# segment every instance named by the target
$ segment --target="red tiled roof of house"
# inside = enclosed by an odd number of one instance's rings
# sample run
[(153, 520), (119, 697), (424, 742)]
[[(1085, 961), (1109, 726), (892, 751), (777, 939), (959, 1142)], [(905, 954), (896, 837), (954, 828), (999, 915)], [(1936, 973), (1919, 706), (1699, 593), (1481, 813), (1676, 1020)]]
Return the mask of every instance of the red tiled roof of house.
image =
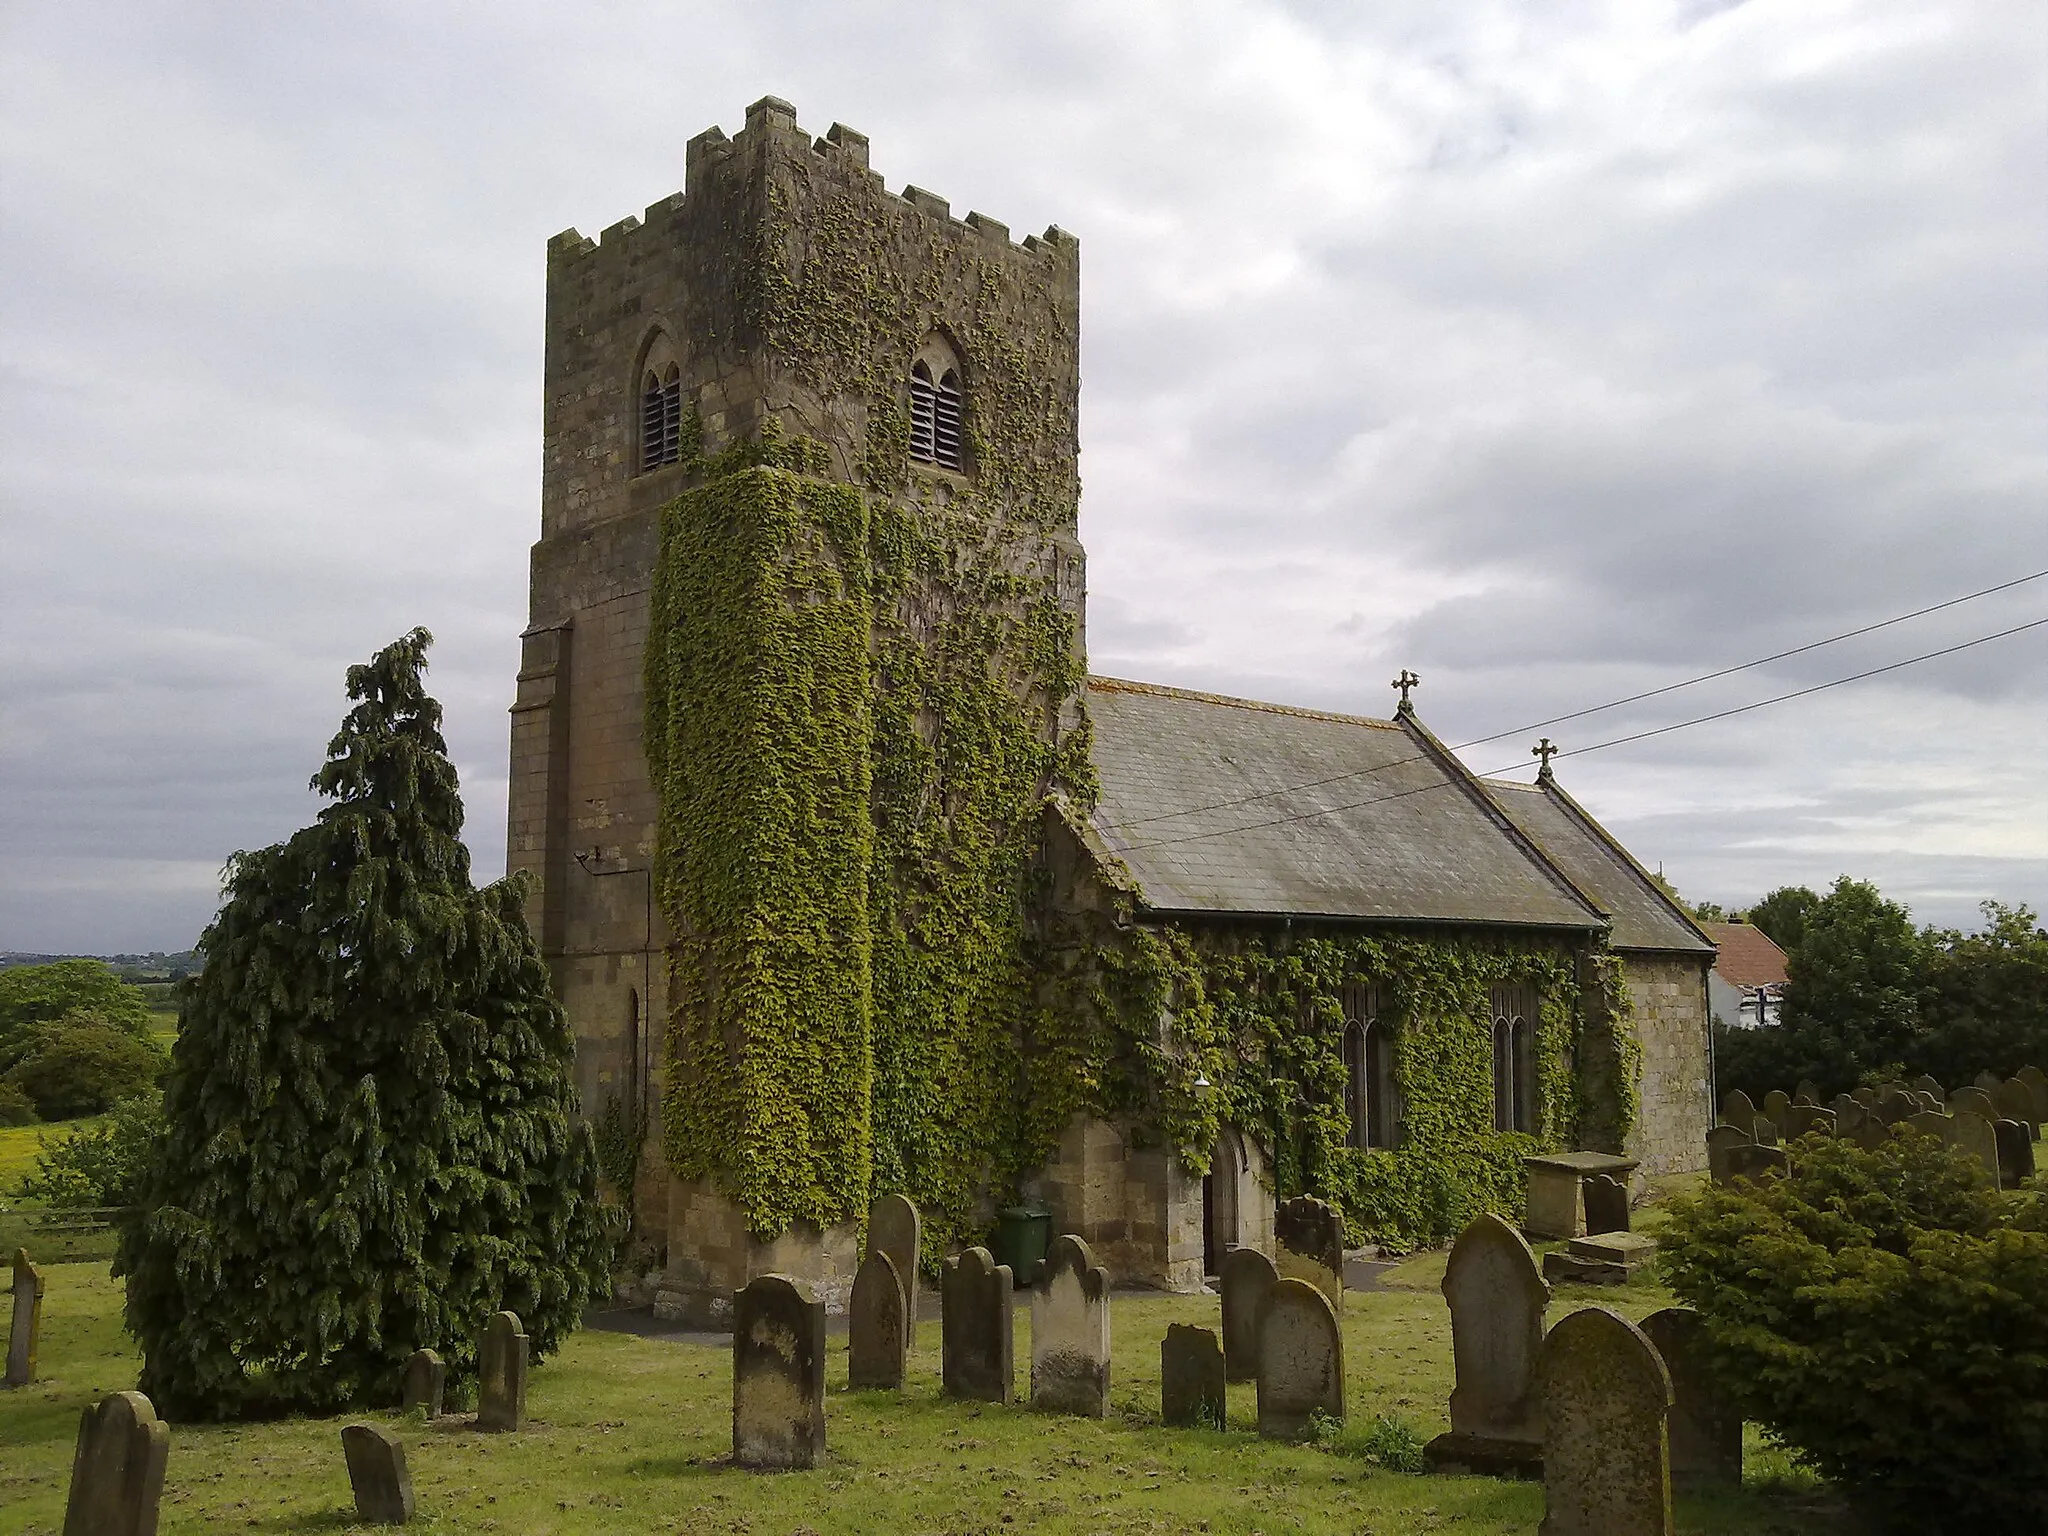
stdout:
[(1753, 988), (1766, 985), (1784, 985), (1787, 981), (1787, 958), (1783, 950), (1758, 928), (1745, 924), (1704, 922), (1699, 925), (1720, 948), (1714, 969), (1725, 981), (1740, 987)]

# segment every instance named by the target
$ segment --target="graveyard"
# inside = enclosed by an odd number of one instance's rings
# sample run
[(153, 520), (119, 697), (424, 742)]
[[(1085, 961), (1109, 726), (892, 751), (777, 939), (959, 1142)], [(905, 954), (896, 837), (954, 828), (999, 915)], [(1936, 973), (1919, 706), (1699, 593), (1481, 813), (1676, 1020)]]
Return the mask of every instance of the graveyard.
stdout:
[[(418, 1410), (171, 1427), (160, 1530), (332, 1531), (357, 1528), (342, 1427), (364, 1421), (393, 1434), (406, 1452), (421, 1531), (462, 1532), (728, 1531), (758, 1533), (1038, 1531), (1532, 1533), (1544, 1514), (1540, 1481), (1397, 1470), (1450, 1425), (1453, 1356), (1442, 1252), (1414, 1256), (1342, 1297), (1345, 1423), (1316, 1423), (1302, 1444), (1260, 1437), (1254, 1384), (1231, 1382), (1223, 1427), (1169, 1428), (1161, 1422), (1161, 1341), (1172, 1325), (1219, 1329), (1219, 1298), (1118, 1289), (1109, 1298), (1111, 1365), (1102, 1419), (1030, 1407), (1031, 1298), (1020, 1292), (1012, 1316), (1015, 1385), (1008, 1405), (943, 1396), (939, 1297), (927, 1287), (900, 1390), (849, 1390), (848, 1332), (838, 1318), (825, 1337), (824, 1453), (810, 1470), (758, 1472), (733, 1464), (733, 1346), (728, 1335), (645, 1336), (587, 1325), (532, 1374), (518, 1430), (480, 1433), (463, 1403), (432, 1423)], [(138, 1355), (120, 1326), (120, 1289), (101, 1264), (44, 1265), (46, 1294), (37, 1382), (0, 1397), (0, 1498), (15, 1532), (60, 1531), (80, 1410), (134, 1383)], [(1676, 1529), (1687, 1532), (1822, 1532), (1846, 1529), (1834, 1497), (1751, 1433), (1742, 1487), (1676, 1494)], [(1640, 1278), (1623, 1285), (1553, 1288), (1550, 1325), (1593, 1303), (1637, 1320), (1670, 1305), (1668, 1293)]]

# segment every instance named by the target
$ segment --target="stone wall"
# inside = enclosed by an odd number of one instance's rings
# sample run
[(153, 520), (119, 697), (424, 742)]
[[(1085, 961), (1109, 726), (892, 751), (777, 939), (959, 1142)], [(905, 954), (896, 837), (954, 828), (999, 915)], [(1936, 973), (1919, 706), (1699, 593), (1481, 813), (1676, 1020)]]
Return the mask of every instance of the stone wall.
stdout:
[(1707, 980), (1710, 957), (1662, 955), (1628, 951), (1622, 957), (1633, 1027), (1643, 1049), (1638, 1120), (1627, 1140), (1627, 1154), (1640, 1160), (1644, 1177), (1695, 1171), (1706, 1167), (1705, 1138), (1711, 1124), (1712, 1096)]
[(1164, 1148), (1134, 1146), (1124, 1129), (1106, 1121), (1077, 1115), (1064, 1134), (1054, 1159), (1023, 1183), (1024, 1198), (1040, 1202), (1051, 1212), (1051, 1231), (1083, 1237), (1116, 1284), (1149, 1285), (1179, 1291), (1199, 1290), (1203, 1284), (1202, 1178), (1183, 1170), (1176, 1155)]

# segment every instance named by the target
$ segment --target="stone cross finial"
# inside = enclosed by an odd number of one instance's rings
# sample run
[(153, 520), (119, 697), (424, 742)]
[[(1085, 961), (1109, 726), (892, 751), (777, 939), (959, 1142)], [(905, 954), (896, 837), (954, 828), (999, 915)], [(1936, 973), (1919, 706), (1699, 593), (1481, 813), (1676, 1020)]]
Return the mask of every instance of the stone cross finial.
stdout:
[(1540, 758), (1539, 781), (1549, 781), (1553, 776), (1550, 764), (1552, 756), (1557, 755), (1560, 749), (1545, 736), (1532, 750), (1532, 755)]
[(1400, 693), (1399, 709), (1406, 710), (1412, 708), (1409, 697), (1410, 691), (1419, 685), (1421, 678), (1404, 667), (1392, 684)]

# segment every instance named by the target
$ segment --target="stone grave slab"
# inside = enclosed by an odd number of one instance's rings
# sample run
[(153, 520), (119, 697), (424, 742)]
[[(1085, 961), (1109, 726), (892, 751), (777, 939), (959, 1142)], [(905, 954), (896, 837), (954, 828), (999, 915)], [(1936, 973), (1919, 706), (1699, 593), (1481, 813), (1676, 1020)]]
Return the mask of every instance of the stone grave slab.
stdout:
[(1960, 1109), (1950, 1117), (1948, 1125), (1949, 1144), (1960, 1148), (1976, 1156), (1989, 1173), (1994, 1184), (2002, 1187), (1998, 1140), (1994, 1121), (1969, 1109)]
[(1674, 1483), (1680, 1488), (1715, 1483), (1740, 1485), (1742, 1464), (1742, 1419), (1713, 1378), (1706, 1354), (1702, 1318), (1691, 1308), (1671, 1307), (1645, 1317), (1638, 1325), (1662, 1357), (1672, 1382), (1674, 1397), (1669, 1426), (1670, 1462)]
[(341, 1437), (358, 1517), (363, 1523), (401, 1525), (411, 1521), (417, 1509), (403, 1445), (392, 1432), (368, 1423), (356, 1423), (343, 1427)]
[(909, 1346), (908, 1289), (900, 1279), (890, 1252), (872, 1244), (857, 1271), (852, 1288), (848, 1314), (849, 1348), (849, 1385), (856, 1390), (878, 1389), (895, 1390), (903, 1386)]
[(1170, 1324), (1161, 1344), (1162, 1384), (1162, 1420), (1167, 1426), (1222, 1429), (1226, 1423), (1226, 1359), (1215, 1331), (1187, 1324)]
[(1818, 1088), (1811, 1080), (1803, 1079), (1795, 1086), (1794, 1103), (1809, 1106), (1821, 1106), (1825, 1101)]
[(1674, 1394), (1670, 1376), (1653, 1343), (1634, 1325), (1604, 1308), (1585, 1308), (1564, 1318), (1545, 1339), (1538, 1371), (1544, 1441), (1545, 1513), (1538, 1536), (1672, 1536), (1673, 1524), (1668, 1422)]
[(169, 1429), (157, 1417), (147, 1396), (129, 1390), (111, 1395), (83, 1411), (75, 1451), (63, 1530), (66, 1536), (155, 1536), (168, 1455)]
[(814, 1467), (824, 1454), (826, 1433), (824, 1403), (826, 1356), (824, 1305), (803, 1282), (781, 1275), (758, 1276), (735, 1294), (732, 1439), (735, 1464), (765, 1470), (799, 1470)]
[(1722, 1104), (1721, 1115), (1722, 1123), (1732, 1124), (1743, 1130), (1753, 1133), (1753, 1123), (1758, 1111), (1756, 1104), (1744, 1091), (1736, 1090), (1725, 1096)]
[(870, 1206), (867, 1246), (869, 1253), (879, 1250), (887, 1254), (905, 1291), (905, 1310), (908, 1342), (914, 1343), (917, 1318), (922, 1226), (920, 1213), (910, 1200), (898, 1193), (877, 1198)]
[(1455, 1383), (1449, 1405), (1451, 1429), (1424, 1448), (1432, 1467), (1529, 1476), (1541, 1467), (1541, 1429), (1533, 1376), (1543, 1337), (1543, 1317), (1551, 1293), (1528, 1243), (1510, 1224), (1489, 1213), (1469, 1224), (1451, 1250), (1442, 1287), (1451, 1314)]
[(1063, 1234), (1052, 1241), (1031, 1295), (1031, 1406), (1039, 1410), (1095, 1418), (1106, 1417), (1109, 1397), (1110, 1357), (1109, 1279), (1105, 1267), (1096, 1264), (1088, 1244), (1077, 1235)]
[(489, 1318), (479, 1352), (479, 1381), (476, 1429), (487, 1432), (517, 1432), (524, 1427), (529, 1354), (528, 1338), (516, 1313), (502, 1310)]
[(1222, 1339), (1228, 1381), (1255, 1381), (1258, 1374), (1259, 1332), (1265, 1308), (1278, 1277), (1277, 1267), (1263, 1252), (1246, 1246), (1227, 1249), (1219, 1263)]
[(24, 1249), (18, 1248), (12, 1265), (11, 1323), (4, 1379), (5, 1388), (16, 1388), (32, 1384), (36, 1378), (40, 1328), (45, 1280)]
[(1280, 1277), (1301, 1279), (1317, 1286), (1341, 1314), (1343, 1303), (1344, 1228), (1341, 1214), (1330, 1204), (1310, 1196), (1300, 1196), (1278, 1204), (1275, 1225), (1276, 1252), (1275, 1267)]
[(1971, 1085), (1956, 1090), (1949, 1096), (1948, 1107), (1951, 1113), (1972, 1112), (1994, 1122), (1998, 1117), (1998, 1109), (1991, 1093), (1979, 1086)]
[(1342, 1336), (1336, 1311), (1322, 1289), (1304, 1280), (1282, 1276), (1275, 1284), (1260, 1327), (1260, 1362), (1257, 1388), (1259, 1433), (1268, 1438), (1298, 1440), (1310, 1437), (1317, 1416), (1341, 1423), (1345, 1417), (1345, 1389)]
[(1563, 1239), (1584, 1234), (1585, 1228), (1583, 1181), (1592, 1175), (1606, 1175), (1626, 1181), (1638, 1166), (1637, 1160), (1594, 1152), (1576, 1151), (1524, 1157), (1528, 1191), (1523, 1229), (1534, 1239)]
[(1544, 1256), (1543, 1273), (1546, 1280), (1594, 1284), (1623, 1284), (1634, 1278), (1653, 1260), (1657, 1246), (1653, 1238), (1627, 1231), (1574, 1238), (1565, 1250), (1554, 1250)]
[(1785, 1124), (1785, 1117), (1792, 1104), (1792, 1097), (1780, 1089), (1772, 1089), (1766, 1094), (1760, 1111), (1782, 1130)]
[(1789, 1171), (1789, 1156), (1782, 1147), (1755, 1145), (1745, 1148), (1732, 1148), (1728, 1157), (1729, 1183), (1744, 1180), (1754, 1181), (1766, 1176), (1783, 1174)]
[(2028, 1065), (2020, 1068), (2014, 1076), (2030, 1089), (2035, 1103), (2034, 1119), (2037, 1124), (2048, 1122), (2048, 1074), (2036, 1066)]
[(2036, 1164), (2034, 1141), (2030, 1125), (2011, 1119), (1999, 1119), (1993, 1127), (1996, 1144), (2001, 1188), (2017, 1188), (2022, 1181), (2033, 1176)]
[(1752, 1133), (1734, 1125), (1723, 1123), (1710, 1129), (1706, 1137), (1710, 1180), (1716, 1184), (1727, 1184), (1730, 1180), (1729, 1166), (1731, 1149), (1753, 1147), (1755, 1143)]
[(1933, 1097), (1939, 1105), (1945, 1105), (1946, 1095), (1939, 1081), (1928, 1075), (1923, 1074), (1913, 1080), (1910, 1086), (1918, 1093)]
[(970, 1400), (1010, 1402), (1014, 1383), (1013, 1325), (1014, 1296), (1010, 1267), (996, 1264), (988, 1250), (975, 1245), (946, 1261), (942, 1278), (942, 1389), (946, 1395)]
[(2032, 1091), (2017, 1077), (2005, 1081), (1992, 1096), (1994, 1104), (2002, 1118), (2015, 1120), (2026, 1124), (2030, 1138), (2035, 1134), (2036, 1117)]
[(408, 1358), (403, 1377), (401, 1405), (403, 1410), (422, 1409), (429, 1420), (442, 1415), (446, 1377), (446, 1364), (435, 1350), (419, 1349)]

